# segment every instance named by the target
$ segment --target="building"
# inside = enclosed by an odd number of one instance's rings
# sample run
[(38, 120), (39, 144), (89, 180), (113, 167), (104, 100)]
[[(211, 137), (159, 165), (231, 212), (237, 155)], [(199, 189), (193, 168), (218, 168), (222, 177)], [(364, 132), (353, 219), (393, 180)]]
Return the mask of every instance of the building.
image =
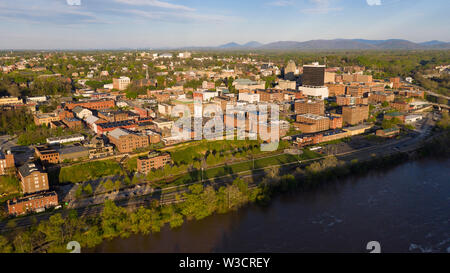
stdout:
[(303, 133), (314, 133), (329, 130), (330, 126), (330, 119), (327, 117), (310, 114), (304, 114), (302, 115), (297, 115), (297, 121), (298, 122), (294, 123), (294, 126)]
[(369, 86), (357, 85), (351, 85), (347, 87), (347, 94), (354, 97), (368, 97), (368, 96), (371, 91), (370, 87)]
[(24, 194), (30, 194), (38, 192), (45, 191), (49, 189), (49, 183), (47, 173), (44, 172), (41, 166), (36, 163), (30, 163), (25, 164), (18, 168), (18, 174), (21, 181), (21, 189)]
[(402, 112), (406, 112), (410, 111), (411, 108), (409, 103), (405, 102), (400, 102), (401, 101), (397, 102), (391, 102), (389, 106), (397, 110), (398, 111)]
[(391, 138), (396, 136), (400, 133), (400, 129), (399, 128), (395, 126), (396, 127), (388, 128), (390, 129), (378, 130), (376, 132), (376, 136), (386, 138)]
[(405, 123), (405, 116), (407, 116), (403, 113), (397, 112), (393, 112), (391, 113), (387, 113), (384, 115), (384, 119), (387, 120), (397, 119), (398, 120), (402, 123)]
[(76, 106), (72, 111), (75, 115), (78, 118), (83, 120), (92, 115), (94, 113), (88, 109), (84, 108), (80, 106)]
[(329, 96), (332, 97), (343, 95), (346, 93), (346, 86), (343, 84), (329, 84), (329, 83), (325, 85), (328, 87), (329, 92)]
[(96, 136), (85, 146), (88, 147), (89, 159), (96, 159), (111, 156), (114, 154), (113, 147), (112, 145), (107, 145), (102, 137)]
[(6, 154), (5, 154), (0, 151), (0, 175), (7, 175), (5, 174), (13, 173), (15, 167), (15, 163), (14, 156), (10, 151), (7, 151)]
[(423, 119), (423, 116), (421, 115), (409, 115), (405, 117), (405, 124), (410, 124), (414, 123)]
[(95, 122), (97, 133), (97, 135), (107, 134), (105, 133), (111, 132), (118, 128), (128, 129), (133, 130), (131, 129), (135, 129), (138, 127), (137, 123), (133, 120), (124, 120), (126, 121), (112, 122), (105, 122), (99, 123), (99, 121)]
[(36, 157), (40, 159), (41, 163), (45, 165), (53, 164), (57, 164), (60, 163), (60, 156), (59, 152), (47, 145), (44, 145), (40, 146), (36, 146), (35, 149), (35, 153)]
[(274, 88), (278, 89), (285, 90), (296, 90), (297, 88), (297, 82), (295, 81), (284, 80), (280, 79), (278, 82), (278, 85)]
[(8, 106), (12, 105), (23, 104), (23, 100), (18, 98), (19, 97), (1, 97), (0, 100), (0, 106)]
[(381, 92), (374, 92), (370, 94), (369, 98), (369, 102), (372, 103), (378, 103), (389, 102), (393, 102), (395, 98), (395, 95), (391, 93)]
[(294, 61), (292, 60), (290, 60), (287, 65), (284, 69), (284, 79), (289, 80), (293, 80), (295, 79), (295, 75), (299, 74), (298, 73), (297, 67)]
[(89, 149), (82, 146), (64, 146), (59, 149), (58, 149), (60, 156), (60, 158), (61, 162), (68, 161), (72, 161), (72, 160), (76, 161), (84, 158), (88, 158), (89, 156)]
[(47, 138), (47, 143), (51, 145), (56, 144), (62, 144), (74, 142), (80, 142), (84, 140), (85, 138), (84, 136), (80, 134), (75, 134), (77, 135), (63, 136), (59, 137)]
[(338, 129), (343, 127), (343, 117), (341, 116), (331, 116), (329, 117), (330, 121), (330, 129), (334, 129), (332, 130)]
[(354, 125), (358, 124), (369, 118), (369, 106), (367, 105), (360, 105), (356, 106), (346, 106), (342, 107), (343, 122), (347, 124)]
[(329, 92), (328, 87), (324, 86), (300, 86), (299, 89), (303, 94), (305, 96), (316, 97), (321, 99), (325, 99), (329, 97)]
[(59, 115), (56, 113), (47, 113), (43, 114), (37, 113), (34, 116), (34, 121), (36, 125), (41, 126), (39, 125), (44, 125), (48, 126), (51, 122), (55, 121), (59, 121), (61, 120)]
[(99, 111), (97, 115), (100, 119), (106, 120), (108, 122), (116, 122), (125, 121), (131, 119), (128, 112), (120, 111)]
[(235, 79), (232, 84), (235, 88), (237, 90), (248, 90), (265, 89), (265, 81), (254, 81), (247, 79)]
[(309, 65), (304, 65), (303, 68), (302, 85), (305, 86), (324, 86), (325, 82), (325, 65), (320, 65), (318, 64), (320, 63), (316, 62)]
[(107, 100), (92, 100), (88, 101), (70, 102), (66, 103), (65, 106), (67, 109), (72, 111), (75, 107), (79, 106), (85, 108), (93, 110), (104, 110), (108, 109), (113, 108), (115, 107), (115, 103), (114, 100), (110, 100), (106, 99)]
[(115, 145), (118, 151), (122, 153), (129, 153), (135, 150), (140, 148), (144, 148), (149, 146), (149, 139), (147, 135), (142, 135), (127, 131), (121, 128), (117, 128), (108, 134), (108, 137), (111, 143)]
[(123, 76), (119, 78), (114, 78), (113, 81), (113, 88), (117, 90), (122, 91), (126, 89), (130, 85), (131, 81), (129, 77), (125, 77)]
[(10, 215), (16, 216), (34, 212), (37, 213), (42, 212), (49, 208), (58, 206), (58, 197), (56, 192), (52, 191), (53, 192), (49, 192), (40, 194), (31, 195), (18, 199), (8, 200), (7, 204), (9, 216)]
[(146, 156), (144, 157), (139, 157), (137, 161), (137, 170), (139, 173), (148, 174), (150, 171), (158, 169), (163, 168), (168, 164), (171, 164), (171, 157), (169, 153), (151, 152)]
[(304, 99), (300, 100), (296, 100), (295, 103), (295, 113), (298, 114), (309, 114), (320, 115), (324, 115), (325, 109), (324, 101), (322, 100), (307, 100)]
[(336, 73), (334, 72), (329, 72), (325, 71), (324, 79), (325, 83), (335, 83), (336, 75)]
[(260, 95), (258, 94), (246, 92), (240, 92), (239, 95), (239, 101), (243, 101), (253, 104), (251, 103), (256, 103), (260, 101)]
[(65, 124), (68, 128), (73, 129), (81, 129), (83, 128), (83, 124), (81, 120), (76, 118), (66, 118), (60, 121)]
[(191, 53), (186, 51), (187, 52), (182, 52), (178, 54), (178, 58), (187, 59), (187, 58), (191, 58), (192, 53), (191, 55)]
[(358, 97), (353, 97), (349, 95), (342, 95), (336, 97), (336, 101), (337, 105), (342, 106), (359, 105), (364, 104), (362, 105), (367, 105), (369, 101), (369, 99), (368, 98)]
[(392, 77), (394, 78), (390, 78), (390, 83), (392, 84), (392, 88), (395, 89), (399, 89), (401, 85), (400, 78), (401, 77)]

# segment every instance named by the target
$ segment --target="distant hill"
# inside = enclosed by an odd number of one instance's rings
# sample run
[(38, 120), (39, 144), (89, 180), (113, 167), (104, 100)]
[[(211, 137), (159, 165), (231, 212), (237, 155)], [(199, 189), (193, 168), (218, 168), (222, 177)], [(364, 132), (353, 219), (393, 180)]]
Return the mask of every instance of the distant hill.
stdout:
[[(312, 40), (303, 42), (291, 41), (279, 41), (266, 44), (262, 44), (254, 41), (244, 44), (239, 44), (234, 42), (215, 47), (215, 49), (230, 49), (240, 50), (251, 49), (274, 50), (395, 50), (399, 49), (406, 50), (433, 49), (450, 49), (450, 43), (443, 42), (435, 40), (421, 43), (416, 43), (406, 40), (397, 39), (379, 40), (353, 39), (335, 39), (333, 40)], [(208, 49), (214, 49), (213, 47)]]

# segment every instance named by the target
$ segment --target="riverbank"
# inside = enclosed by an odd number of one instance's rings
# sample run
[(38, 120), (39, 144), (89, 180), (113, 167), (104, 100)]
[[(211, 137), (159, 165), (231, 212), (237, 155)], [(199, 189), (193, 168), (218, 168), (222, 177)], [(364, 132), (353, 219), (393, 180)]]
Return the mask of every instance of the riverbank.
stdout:
[[(224, 213), (235, 210), (249, 203), (267, 204), (276, 193), (298, 190), (308, 190), (334, 177), (347, 177), (353, 174), (364, 173), (371, 169), (382, 168), (389, 166), (394, 166), (411, 159), (427, 156), (426, 152), (430, 152), (430, 148), (426, 146), (413, 155), (403, 154), (398, 154), (383, 158), (374, 158), (366, 162), (359, 162), (355, 161), (348, 164), (343, 164), (334, 158), (330, 157), (320, 162), (313, 163), (304, 169), (298, 169), (291, 174), (279, 176), (278, 169), (269, 170), (265, 179), (259, 188), (249, 189), (247, 183), (238, 179), (231, 185), (221, 187), (216, 189), (211, 186), (204, 188), (200, 185), (192, 185), (189, 193), (182, 194), (185, 202), (161, 207), (154, 203), (134, 211), (128, 211), (110, 202), (105, 203), (105, 207), (100, 217), (78, 217), (74, 210), (65, 220), (60, 214), (56, 214), (25, 231), (15, 231), (0, 238), (0, 252), (66, 252), (65, 247), (68, 241), (77, 241), (85, 248), (91, 248), (99, 245), (102, 241), (119, 237), (126, 238), (134, 234), (144, 234), (157, 233), (166, 225), (175, 228), (179, 227), (187, 220), (193, 219), (200, 220), (217, 213)], [(448, 143), (448, 134), (447, 139), (441, 140), (443, 144)], [(429, 156), (437, 156), (437, 154), (429, 154)], [(444, 151), (439, 149), (435, 152)]]

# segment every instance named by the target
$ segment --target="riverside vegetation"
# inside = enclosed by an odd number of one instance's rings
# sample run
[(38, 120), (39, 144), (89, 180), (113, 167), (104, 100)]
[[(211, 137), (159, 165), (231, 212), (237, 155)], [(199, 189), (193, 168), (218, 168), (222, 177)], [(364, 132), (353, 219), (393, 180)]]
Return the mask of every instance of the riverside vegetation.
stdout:
[[(276, 167), (269, 169), (263, 181), (255, 188), (249, 188), (248, 183), (240, 179), (236, 179), (232, 184), (218, 188), (198, 184), (190, 186), (188, 192), (176, 197), (180, 202), (176, 204), (160, 206), (156, 201), (132, 211), (118, 206), (112, 201), (107, 201), (100, 216), (78, 216), (76, 211), (71, 210), (64, 216), (60, 213), (53, 214), (50, 218), (39, 223), (34, 217), (35, 224), (28, 228), (16, 229), (10, 232), (0, 235), (0, 252), (15, 252), (19, 253), (42, 252), (67, 252), (66, 245), (69, 241), (77, 241), (85, 248), (92, 248), (99, 244), (103, 241), (119, 237), (125, 238), (133, 234), (146, 234), (157, 233), (166, 225), (175, 228), (179, 227), (187, 220), (201, 220), (215, 213), (226, 213), (239, 208), (249, 203), (254, 203), (262, 205), (268, 204), (273, 196), (278, 193), (293, 192), (301, 190), (309, 190), (322, 184), (355, 174), (363, 174), (373, 169), (384, 169), (398, 165), (410, 159), (414, 159), (430, 156), (434, 158), (438, 156), (448, 157), (450, 153), (450, 131), (445, 126), (439, 126), (435, 129), (441, 131), (441, 135), (431, 142), (427, 143), (413, 155), (402, 153), (395, 154), (385, 157), (373, 157), (370, 161), (360, 162), (356, 160), (349, 163), (342, 163), (334, 157), (329, 157), (311, 164), (304, 168), (299, 167), (285, 175)], [(16, 224), (14, 220), (10, 220), (7, 227), (14, 228)]]

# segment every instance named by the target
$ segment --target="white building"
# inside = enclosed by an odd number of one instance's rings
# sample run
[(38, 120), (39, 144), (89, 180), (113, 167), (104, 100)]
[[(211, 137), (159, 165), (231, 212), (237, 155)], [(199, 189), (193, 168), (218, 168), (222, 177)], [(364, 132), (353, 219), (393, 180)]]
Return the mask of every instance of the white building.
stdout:
[(64, 136), (60, 137), (48, 138), (46, 140), (48, 144), (61, 144), (73, 142), (79, 142), (84, 140), (86, 138), (82, 135), (80, 134), (76, 134), (78, 135)]
[(78, 118), (83, 120), (92, 115), (94, 113), (88, 109), (78, 106), (76, 106), (72, 111), (76, 116)]
[(260, 96), (259, 94), (245, 93), (239, 93), (239, 101), (243, 101), (247, 102), (251, 104), (256, 103), (260, 101)]
[(191, 53), (189, 52), (182, 52), (178, 54), (178, 58), (191, 58)]
[(40, 96), (38, 97), (27, 97), (27, 102), (45, 102), (47, 101), (47, 97), (45, 96)]
[(113, 88), (118, 90), (121, 91), (125, 90), (131, 82), (130, 78), (128, 77), (123, 76), (117, 79), (118, 78), (115, 78), (113, 80)]
[(324, 86), (319, 87), (305, 86), (300, 86), (299, 89), (305, 96), (319, 97), (321, 99), (325, 99), (329, 97), (329, 92), (328, 87)]
[(424, 118), (420, 115), (409, 115), (405, 117), (405, 122), (406, 124), (410, 124), (414, 123), (423, 119)]

